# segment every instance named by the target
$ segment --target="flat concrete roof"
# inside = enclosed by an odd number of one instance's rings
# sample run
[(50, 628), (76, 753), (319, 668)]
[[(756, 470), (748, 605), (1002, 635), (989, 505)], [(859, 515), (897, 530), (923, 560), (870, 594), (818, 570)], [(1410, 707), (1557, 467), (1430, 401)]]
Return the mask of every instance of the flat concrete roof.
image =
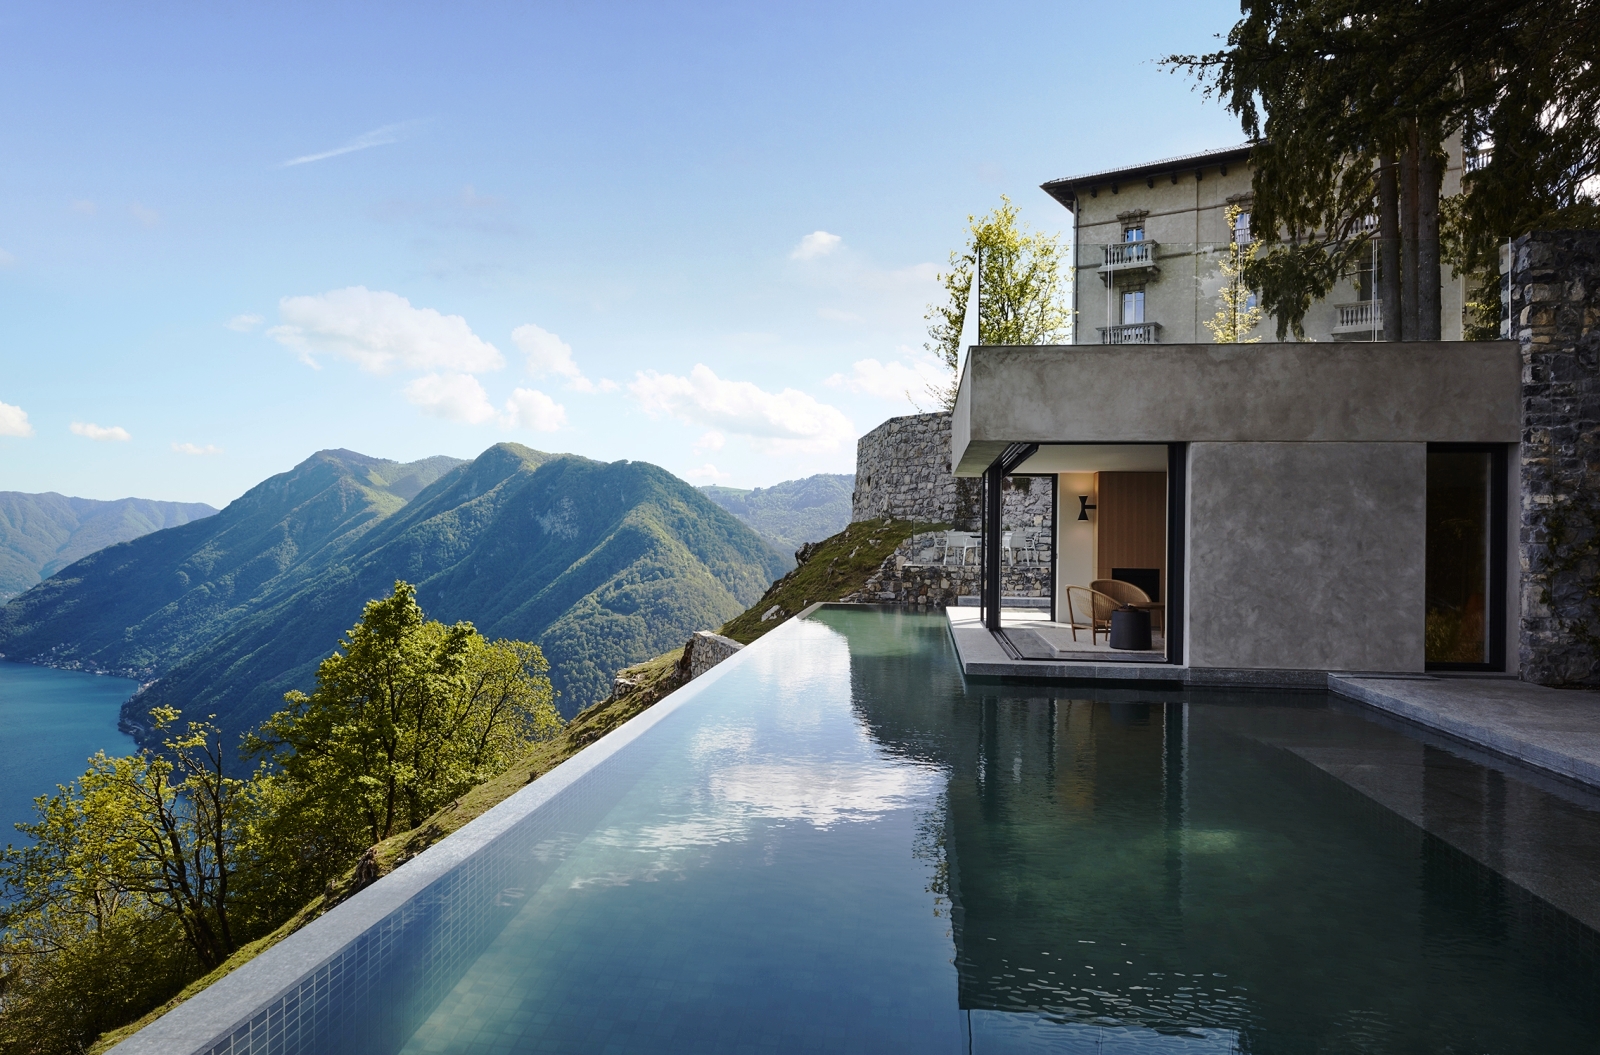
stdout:
[(969, 349), (952, 419), (952, 465), (957, 476), (978, 476), (1010, 443), (1335, 442), (1424, 442), (1513, 443), (1520, 441), (1520, 352), (1515, 341), (1485, 342), (1401, 342), (1026, 346), (980, 346)]

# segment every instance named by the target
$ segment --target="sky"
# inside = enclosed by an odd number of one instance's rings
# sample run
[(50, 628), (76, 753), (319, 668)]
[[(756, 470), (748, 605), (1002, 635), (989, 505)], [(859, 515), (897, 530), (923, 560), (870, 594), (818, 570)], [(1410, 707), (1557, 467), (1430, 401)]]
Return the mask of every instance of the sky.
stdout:
[(967, 219), (1011, 198), (1034, 228), (1067, 233), (1071, 216), (1037, 188), (1050, 179), (1241, 142), (1237, 122), (1157, 62), (1164, 54), (1210, 50), (1238, 17), (1237, 5), (1211, 0), (1125, 5), (1087, 3), (583, 4), (7, 3), (0, 16), (0, 490), (225, 503), (326, 447), (406, 461), (441, 453), (469, 459), (502, 439), (603, 460), (649, 460), (694, 483), (758, 487), (819, 472), (852, 472), (856, 437), (895, 414), (912, 413), (931, 373), (924, 314)]

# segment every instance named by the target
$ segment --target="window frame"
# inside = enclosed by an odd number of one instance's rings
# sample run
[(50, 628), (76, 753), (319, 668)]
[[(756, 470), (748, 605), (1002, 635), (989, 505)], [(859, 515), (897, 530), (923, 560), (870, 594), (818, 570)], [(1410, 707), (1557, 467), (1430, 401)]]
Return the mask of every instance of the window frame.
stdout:
[[(1427, 443), (1425, 453), (1486, 453), (1490, 455), (1489, 508), (1488, 596), (1486, 606), (1488, 621), (1488, 661), (1480, 663), (1445, 662), (1428, 661), (1424, 650), (1424, 670), (1432, 672), (1507, 672), (1508, 544), (1509, 489), (1508, 482), (1508, 448), (1502, 444), (1464, 443)], [(1426, 545), (1424, 541), (1424, 582), (1426, 582)], [(1426, 504), (1427, 481), (1425, 468), (1424, 499)], [(1426, 615), (1426, 601), (1424, 597), (1424, 619)]]

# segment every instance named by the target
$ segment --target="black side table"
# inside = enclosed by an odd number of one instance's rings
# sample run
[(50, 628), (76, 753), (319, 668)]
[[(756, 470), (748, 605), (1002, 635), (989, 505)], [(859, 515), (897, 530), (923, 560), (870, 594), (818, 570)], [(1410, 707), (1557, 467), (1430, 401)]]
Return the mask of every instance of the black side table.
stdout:
[(1111, 649), (1128, 650), (1150, 650), (1152, 646), (1150, 612), (1125, 606), (1112, 612), (1109, 642)]

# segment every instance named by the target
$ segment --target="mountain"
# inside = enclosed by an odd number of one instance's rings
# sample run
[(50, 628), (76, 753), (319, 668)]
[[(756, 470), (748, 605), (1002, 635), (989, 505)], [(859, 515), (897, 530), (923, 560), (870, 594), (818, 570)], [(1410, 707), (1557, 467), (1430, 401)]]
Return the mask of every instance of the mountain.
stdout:
[(345, 451), (325, 451), (254, 488), (211, 519), (157, 533), (93, 554), (0, 609), (0, 649), (8, 658), (126, 672), (155, 682), (135, 700), (139, 715), (162, 703), (192, 714), (215, 714), (228, 729), (248, 729), (280, 705), (285, 690), (312, 687), (315, 669), (371, 598), (387, 595), (397, 577), (413, 582), (430, 618), (472, 621), (485, 635), (538, 641), (545, 648), (566, 714), (605, 696), (615, 670), (666, 651), (696, 630), (713, 627), (742, 610), (783, 570), (782, 560), (751, 530), (664, 469), (641, 462), (604, 463), (499, 443), (468, 464), (442, 458), (403, 465)]
[(807, 478), (782, 482), (769, 487), (747, 490), (711, 485), (700, 488), (713, 501), (750, 526), (786, 558), (788, 568), (794, 568), (793, 552), (805, 543), (819, 541), (840, 532), (850, 521), (854, 476), (850, 474), (818, 474)]
[(178, 526), (216, 514), (216, 508), (203, 503), (181, 503), (132, 498), (109, 501), (92, 500), (49, 493), (0, 492), (0, 602), (4, 602), (94, 551), (165, 528)]

